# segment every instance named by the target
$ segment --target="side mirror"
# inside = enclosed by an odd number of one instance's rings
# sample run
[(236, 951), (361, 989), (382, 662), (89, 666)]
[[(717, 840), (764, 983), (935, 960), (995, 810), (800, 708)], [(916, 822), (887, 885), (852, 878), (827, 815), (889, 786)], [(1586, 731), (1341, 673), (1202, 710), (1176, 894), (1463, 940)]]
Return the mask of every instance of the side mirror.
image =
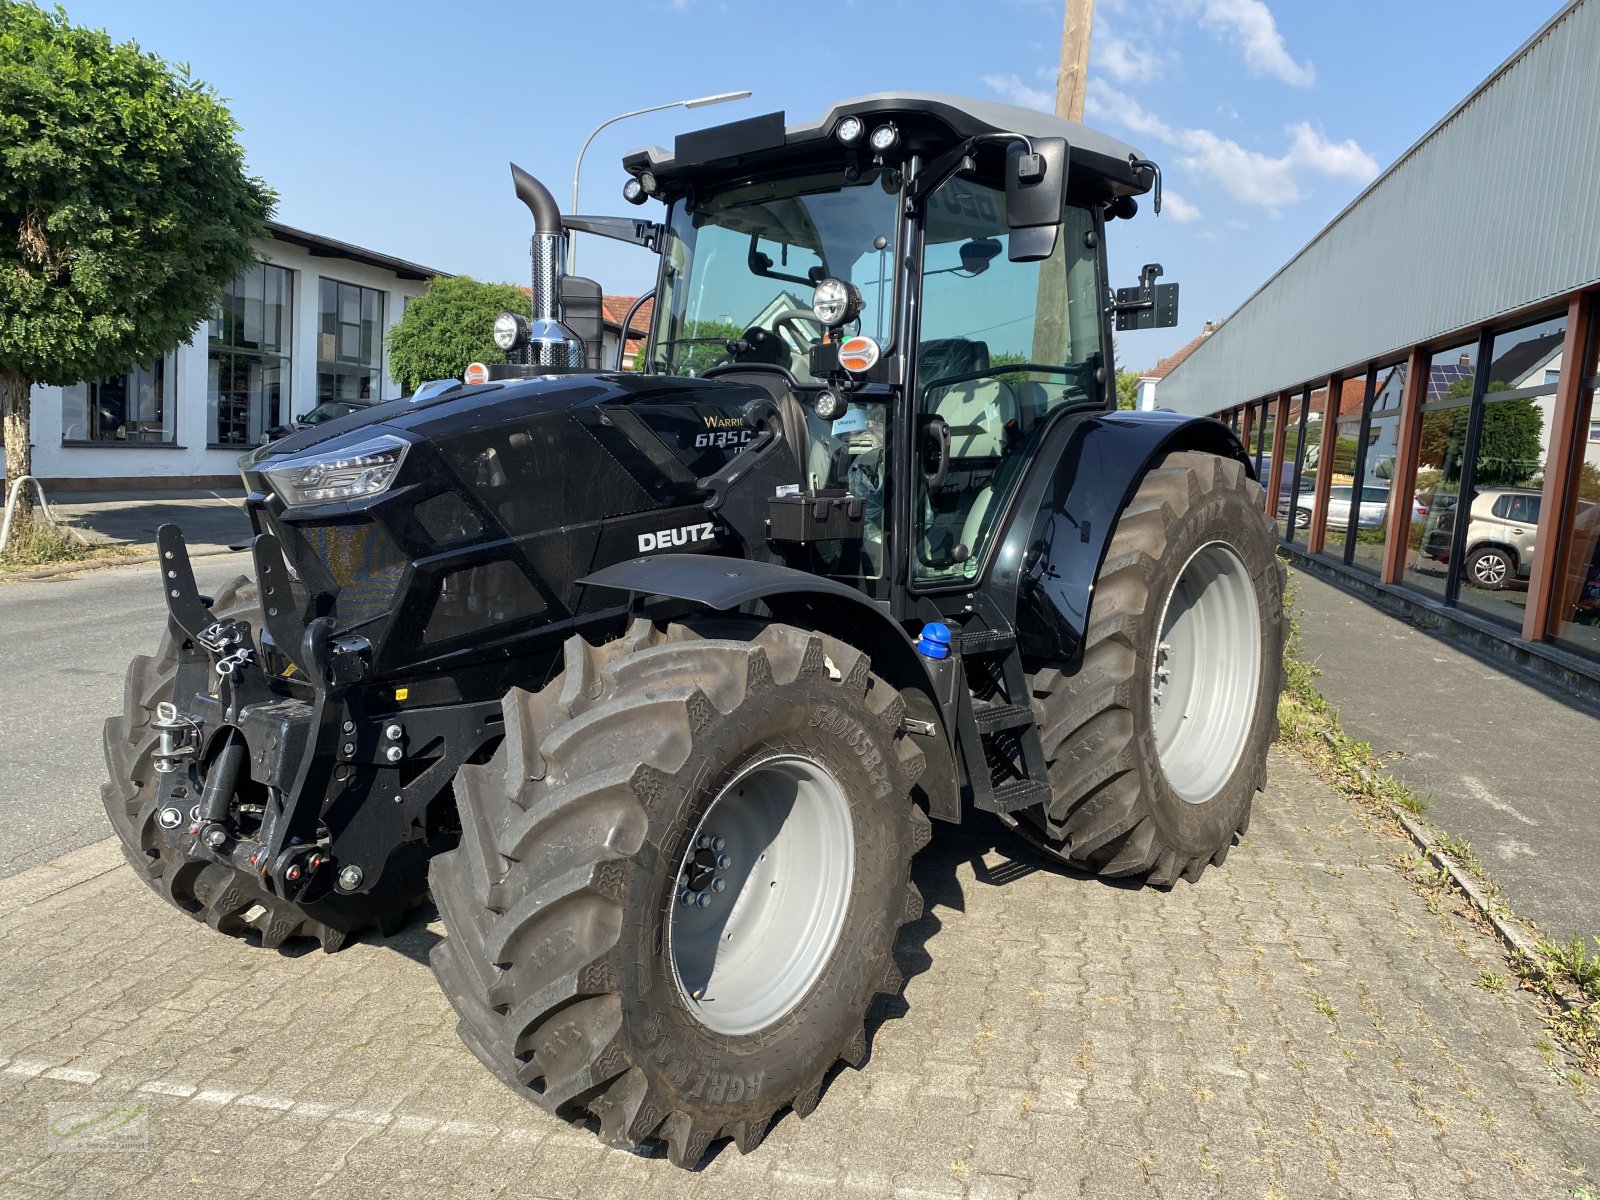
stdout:
[(1054, 251), (1066, 196), (1069, 156), (1069, 144), (1062, 138), (1044, 137), (1032, 139), (1032, 154), (1024, 143), (1014, 141), (1007, 148), (1005, 176), (1008, 228), (1010, 232), (1008, 257), (1014, 263), (1046, 260)]

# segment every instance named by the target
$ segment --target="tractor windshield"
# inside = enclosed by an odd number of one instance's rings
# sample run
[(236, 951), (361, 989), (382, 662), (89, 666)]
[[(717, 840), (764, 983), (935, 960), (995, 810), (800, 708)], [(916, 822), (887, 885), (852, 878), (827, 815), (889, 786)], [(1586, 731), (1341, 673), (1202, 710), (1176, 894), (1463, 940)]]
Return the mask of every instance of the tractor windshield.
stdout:
[(864, 172), (858, 181), (846, 185), (837, 172), (752, 183), (720, 192), (693, 205), (674, 204), (669, 222), (663, 274), (648, 357), (651, 372), (697, 376), (712, 366), (734, 362), (775, 364), (790, 370), (801, 383), (819, 382), (809, 372), (810, 347), (822, 332), (810, 309), (813, 289), (823, 278), (836, 277), (852, 283), (864, 299), (861, 314), (849, 329), (887, 345), (892, 327), (895, 241), (899, 208), (900, 174), (884, 169)]

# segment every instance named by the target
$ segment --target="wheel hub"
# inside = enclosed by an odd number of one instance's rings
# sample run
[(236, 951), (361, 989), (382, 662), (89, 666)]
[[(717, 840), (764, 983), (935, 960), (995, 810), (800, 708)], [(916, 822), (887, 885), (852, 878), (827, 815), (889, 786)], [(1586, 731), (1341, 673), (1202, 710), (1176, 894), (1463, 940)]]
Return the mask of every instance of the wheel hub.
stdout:
[(817, 761), (794, 754), (762, 759), (745, 767), (713, 798), (680, 861), (667, 917), (667, 946), (679, 995), (702, 1024), (724, 1035), (748, 1035), (772, 1025), (802, 1001), (830, 961), (845, 922), (854, 873), (854, 839), (850, 803), (833, 775)]
[(1198, 548), (1184, 565), (1163, 607), (1158, 639), (1151, 655), (1151, 719), (1160, 767), (1174, 791), (1187, 803), (1200, 804), (1212, 800), (1230, 779), (1244, 749), (1255, 715), (1262, 665), (1262, 642), (1255, 589), (1243, 560), (1229, 544), (1217, 540)]

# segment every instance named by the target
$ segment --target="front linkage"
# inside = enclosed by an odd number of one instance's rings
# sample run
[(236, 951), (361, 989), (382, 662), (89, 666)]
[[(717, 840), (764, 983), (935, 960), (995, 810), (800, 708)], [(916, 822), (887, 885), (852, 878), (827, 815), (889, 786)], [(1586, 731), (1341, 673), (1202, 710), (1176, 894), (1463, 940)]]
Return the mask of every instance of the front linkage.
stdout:
[(300, 621), (281, 549), (272, 534), (258, 535), (252, 545), (266, 628), (259, 632), (241, 617), (216, 617), (196, 587), (183, 536), (170, 524), (157, 533), (164, 590), (178, 660), (173, 699), (160, 705), (153, 726), (161, 738), (153, 756), (160, 783), (154, 800), (156, 825), (172, 848), (189, 858), (218, 862), (257, 879), (265, 892), (301, 906), (345, 898), (362, 910), (361, 894), (414, 890), (384, 873), (398, 870), (420, 879), (428, 855), (441, 847), (426, 844), (432, 802), (445, 792), (462, 761), (498, 731), (498, 703), (399, 710), (404, 690), (364, 688), (371, 674), (371, 645), (358, 634), (335, 634), (331, 617)]

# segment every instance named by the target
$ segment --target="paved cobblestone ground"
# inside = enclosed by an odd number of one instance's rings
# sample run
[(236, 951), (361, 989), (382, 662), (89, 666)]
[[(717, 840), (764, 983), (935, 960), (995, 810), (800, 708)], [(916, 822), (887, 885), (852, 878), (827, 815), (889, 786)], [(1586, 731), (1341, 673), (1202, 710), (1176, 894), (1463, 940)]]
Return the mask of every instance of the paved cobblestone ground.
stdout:
[[(930, 906), (900, 945), (905, 999), (880, 1012), (866, 1069), (837, 1074), (812, 1118), (784, 1117), (760, 1150), (745, 1158), (727, 1146), (698, 1174), (613, 1150), (544, 1116), (492, 1080), (455, 1038), (450, 1011), (424, 964), (439, 927), (419, 921), (395, 940), (358, 945), (338, 955), (281, 956), (213, 935), (149, 895), (106, 842), (0, 882), (0, 1194), (27, 1196), (612, 1197), (1124, 1196), (1195, 1197), (1583, 1197), (1600, 1165), (1598, 1106), (1569, 1081), (1527, 996), (1474, 986), (1481, 972), (1505, 970), (1494, 946), (1455, 918), (1433, 915), (1390, 862), (1407, 844), (1364, 828), (1350, 808), (1292, 760), (1278, 754), (1249, 837), (1223, 868), (1165, 895), (1045, 871), (995, 825), (940, 832), (915, 869)], [(147, 1150), (118, 1152), (51, 1149), (46, 1110), (127, 1100), (149, 1106)]]

